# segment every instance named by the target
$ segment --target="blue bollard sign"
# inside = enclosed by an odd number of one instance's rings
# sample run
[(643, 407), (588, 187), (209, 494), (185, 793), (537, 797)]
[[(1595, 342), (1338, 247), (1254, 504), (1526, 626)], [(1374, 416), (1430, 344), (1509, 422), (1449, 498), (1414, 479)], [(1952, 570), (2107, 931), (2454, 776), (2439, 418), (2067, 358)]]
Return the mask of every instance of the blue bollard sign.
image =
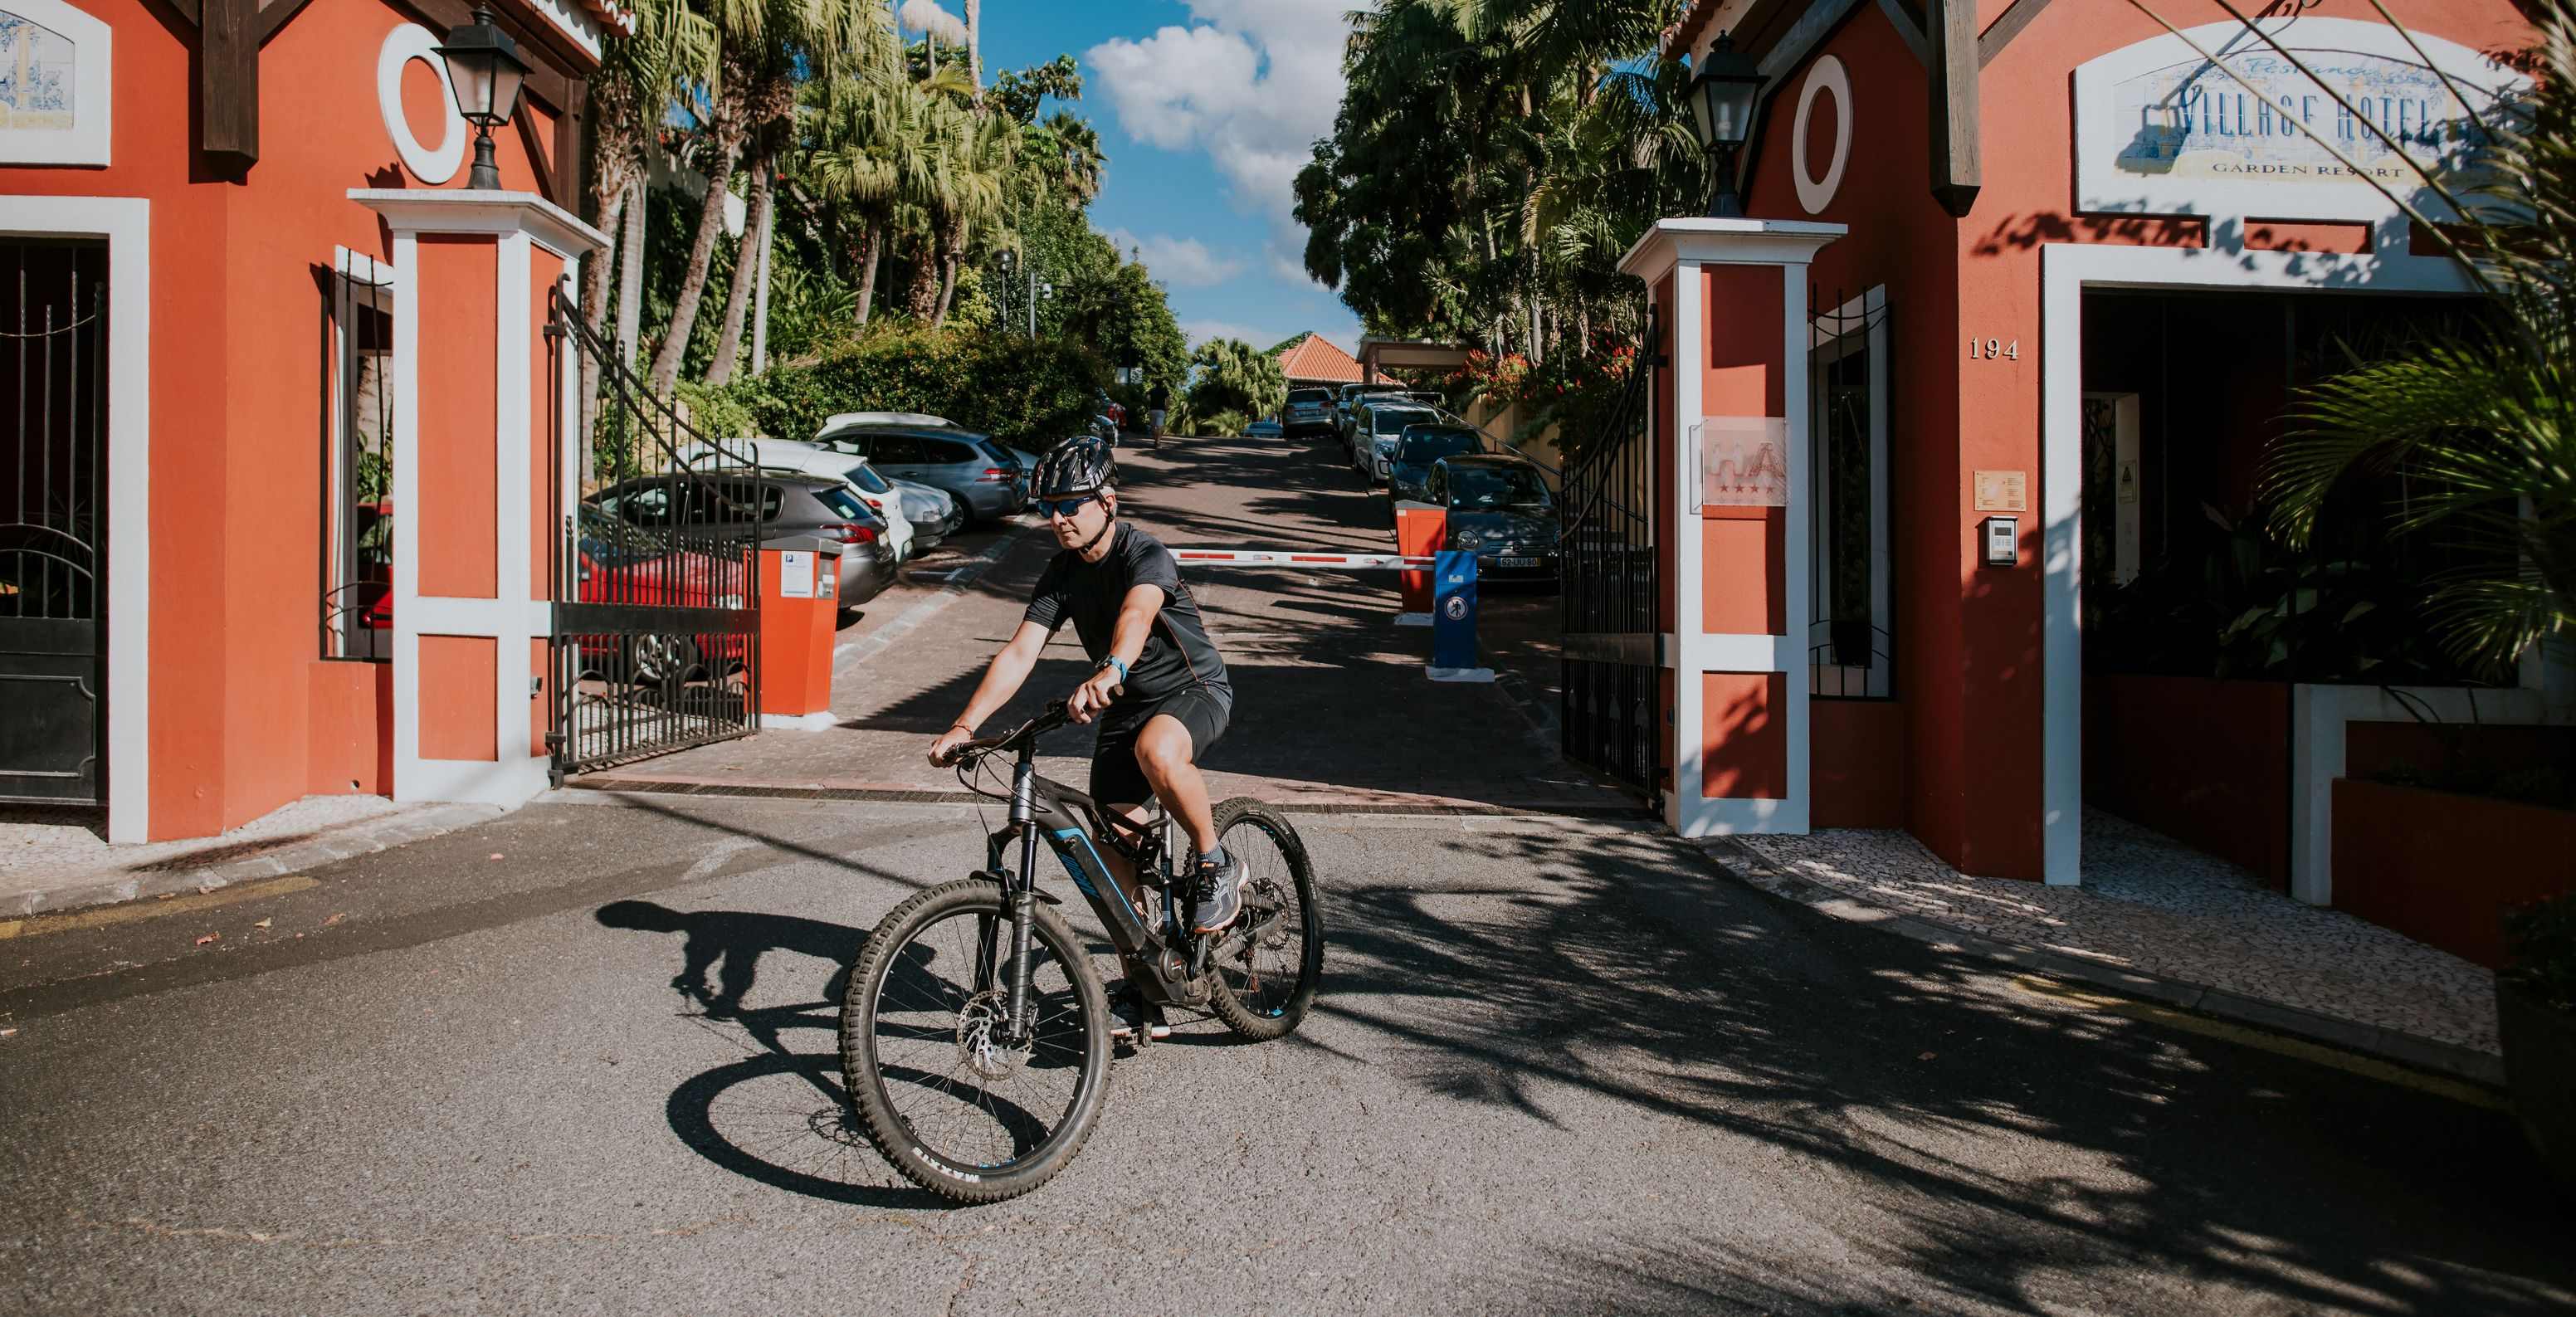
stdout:
[(1436, 554), (1434, 587), (1432, 668), (1467, 670), (1477, 668), (1476, 622), (1477, 606), (1477, 563), (1473, 552), (1445, 550)]

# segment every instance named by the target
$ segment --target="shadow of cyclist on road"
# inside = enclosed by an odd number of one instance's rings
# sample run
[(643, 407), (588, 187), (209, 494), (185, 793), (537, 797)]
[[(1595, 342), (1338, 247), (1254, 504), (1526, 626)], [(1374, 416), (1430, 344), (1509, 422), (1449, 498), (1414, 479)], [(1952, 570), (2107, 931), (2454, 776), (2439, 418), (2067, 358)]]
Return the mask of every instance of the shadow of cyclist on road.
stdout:
[[(755, 984), (760, 958), (774, 948), (827, 960), (836, 968), (820, 993), (824, 1003), (836, 1003), (865, 934), (842, 925), (792, 916), (730, 910), (683, 912), (644, 900), (622, 900), (600, 907), (594, 916), (602, 926), (648, 932), (685, 934), (682, 968), (670, 985), (699, 1004), (710, 1019), (736, 1018), (744, 1013), (742, 1004)], [(711, 969), (717, 977), (712, 987), (707, 980)]]

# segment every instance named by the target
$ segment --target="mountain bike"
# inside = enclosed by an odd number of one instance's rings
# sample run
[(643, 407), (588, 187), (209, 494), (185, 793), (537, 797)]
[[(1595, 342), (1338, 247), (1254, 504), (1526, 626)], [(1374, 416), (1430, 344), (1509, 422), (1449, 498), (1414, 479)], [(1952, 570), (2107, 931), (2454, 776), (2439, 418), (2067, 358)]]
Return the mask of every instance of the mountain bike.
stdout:
[[(1222, 846), (1245, 865), (1242, 916), (1227, 930), (1199, 936), (1184, 888), (1187, 839), (1158, 802), (1139, 825), (1033, 770), (1039, 738), (1069, 721), (1060, 701), (1010, 733), (959, 747), (958, 777), (983, 795), (971, 775), (991, 756), (1012, 756), (1008, 822), (987, 837), (985, 869), (911, 897), (885, 916), (868, 938), (848, 979), (840, 1017), (840, 1054), (847, 1088), (870, 1140), (907, 1180), (955, 1201), (986, 1204), (1028, 1193), (1061, 1172), (1088, 1139), (1102, 1109), (1111, 1050), (1109, 1003), (1087, 943), (1054, 907), (1062, 902), (1036, 885), (1039, 846), (1051, 849), (1097, 916), (1124, 965), (1127, 990), (1148, 1003), (1205, 1009), (1241, 1038), (1272, 1040), (1296, 1030), (1313, 1005), (1322, 971), (1323, 927), (1307, 851), (1285, 816), (1256, 800), (1232, 798), (1213, 810)], [(1136, 880), (1121, 881), (1103, 852), (1128, 860)]]

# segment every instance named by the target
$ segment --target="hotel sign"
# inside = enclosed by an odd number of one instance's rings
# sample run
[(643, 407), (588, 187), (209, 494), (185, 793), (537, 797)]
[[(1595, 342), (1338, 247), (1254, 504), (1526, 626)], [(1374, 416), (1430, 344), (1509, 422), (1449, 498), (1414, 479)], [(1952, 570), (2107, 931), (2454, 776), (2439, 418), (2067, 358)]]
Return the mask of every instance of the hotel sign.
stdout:
[(2484, 138), (2477, 122), (2526, 85), (2520, 77), (2467, 48), (2417, 33), (2431, 67), (2388, 25), (2347, 20), (2304, 18), (2266, 26), (2297, 63), (2234, 23), (2191, 29), (2189, 44), (2168, 34), (2095, 59), (2076, 70), (2079, 208), (2086, 211), (2293, 220), (2378, 220), (2398, 212), (2373, 180), (2436, 215), (2436, 203), (2409, 161), (2440, 171), (2472, 161)]

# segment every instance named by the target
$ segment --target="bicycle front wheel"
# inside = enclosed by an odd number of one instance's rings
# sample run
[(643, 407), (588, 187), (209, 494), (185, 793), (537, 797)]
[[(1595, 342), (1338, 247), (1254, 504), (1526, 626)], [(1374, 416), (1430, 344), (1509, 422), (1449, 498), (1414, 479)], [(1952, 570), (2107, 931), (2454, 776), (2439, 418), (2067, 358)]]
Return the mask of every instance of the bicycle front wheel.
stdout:
[(897, 906), (871, 934), (848, 980), (840, 1021), (841, 1057), (847, 1088), (872, 1143), (910, 1181), (956, 1202), (994, 1202), (1030, 1192), (1064, 1169), (1088, 1138), (1103, 1103), (1110, 1056), (1108, 1006), (1083, 944), (1061, 917), (1043, 904), (1035, 907), (1029, 956), (1033, 1030), (1019, 1038), (1009, 1026), (1006, 984), (1011, 928), (1002, 886), (984, 879), (969, 879), (930, 889)]
[(1309, 858), (1300, 838), (1283, 814), (1258, 801), (1241, 797), (1219, 804), (1213, 812), (1222, 848), (1245, 866), (1243, 925), (1221, 943), (1214, 956), (1210, 1008), (1237, 1036), (1258, 1040), (1277, 1039), (1295, 1030), (1311, 1009), (1321, 980), (1324, 945), (1323, 921)]

